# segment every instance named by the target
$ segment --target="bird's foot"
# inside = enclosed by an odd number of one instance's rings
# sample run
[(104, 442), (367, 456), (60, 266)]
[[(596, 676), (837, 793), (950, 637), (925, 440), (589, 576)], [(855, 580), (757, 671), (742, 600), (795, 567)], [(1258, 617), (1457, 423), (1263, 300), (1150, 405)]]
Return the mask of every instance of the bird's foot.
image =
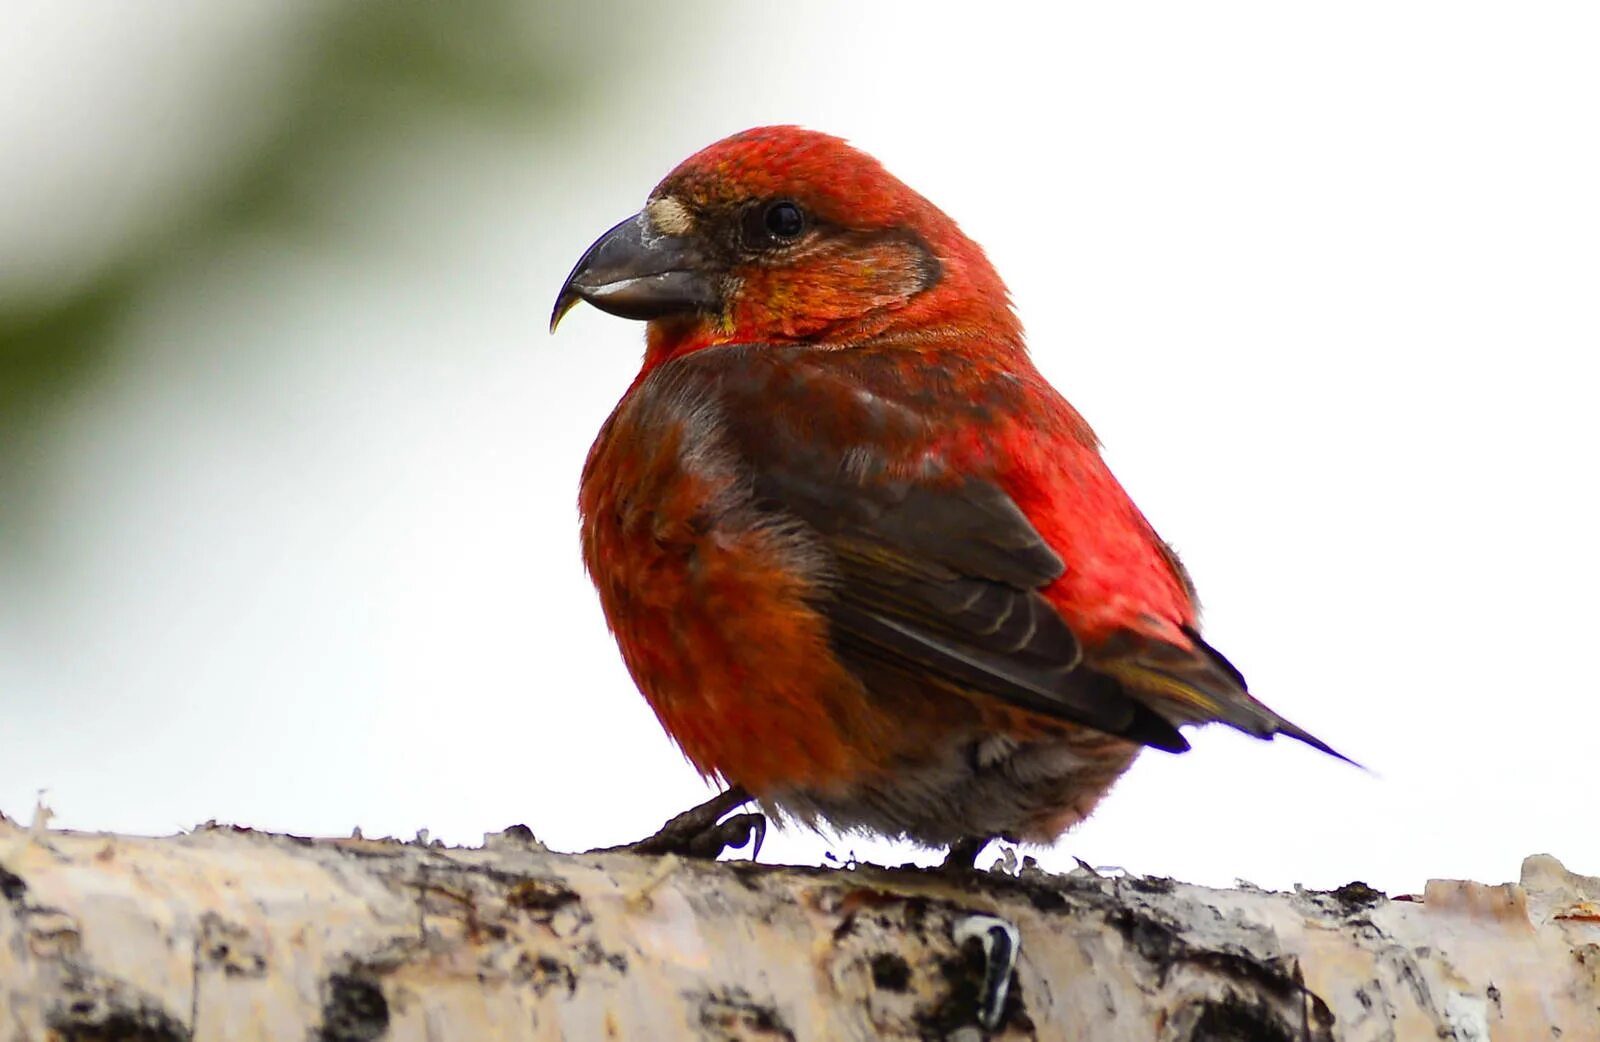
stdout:
[(941, 873), (956, 874), (975, 870), (977, 859), (988, 844), (997, 837), (993, 836), (963, 838), (950, 845), (947, 856), (938, 869)]
[(750, 843), (752, 861), (757, 857), (766, 834), (767, 818), (761, 813), (742, 813), (721, 821), (723, 815), (751, 801), (753, 797), (740, 786), (734, 786), (703, 803), (674, 817), (654, 834), (636, 842), (614, 847), (598, 848), (589, 853), (630, 853), (648, 855), (675, 854), (682, 857), (714, 859), (727, 849), (738, 849)]

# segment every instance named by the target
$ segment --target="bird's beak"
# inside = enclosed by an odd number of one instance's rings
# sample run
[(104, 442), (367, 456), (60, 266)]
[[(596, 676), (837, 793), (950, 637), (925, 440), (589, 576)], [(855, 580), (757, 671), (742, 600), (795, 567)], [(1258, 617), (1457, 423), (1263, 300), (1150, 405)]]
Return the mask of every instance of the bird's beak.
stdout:
[(610, 229), (583, 254), (559, 292), (549, 325), (552, 333), (561, 319), (581, 299), (604, 311), (627, 319), (650, 320), (677, 313), (718, 310), (721, 301), (717, 282), (703, 249), (692, 238), (658, 234), (645, 212), (640, 212)]

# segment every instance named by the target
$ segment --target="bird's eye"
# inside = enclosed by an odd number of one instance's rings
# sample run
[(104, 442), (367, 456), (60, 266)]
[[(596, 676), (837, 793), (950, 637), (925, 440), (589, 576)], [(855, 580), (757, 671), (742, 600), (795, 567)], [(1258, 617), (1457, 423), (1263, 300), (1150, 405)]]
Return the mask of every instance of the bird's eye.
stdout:
[(782, 200), (767, 204), (762, 215), (762, 225), (766, 233), (771, 239), (781, 241), (790, 240), (798, 236), (805, 230), (806, 220), (804, 212), (793, 201)]

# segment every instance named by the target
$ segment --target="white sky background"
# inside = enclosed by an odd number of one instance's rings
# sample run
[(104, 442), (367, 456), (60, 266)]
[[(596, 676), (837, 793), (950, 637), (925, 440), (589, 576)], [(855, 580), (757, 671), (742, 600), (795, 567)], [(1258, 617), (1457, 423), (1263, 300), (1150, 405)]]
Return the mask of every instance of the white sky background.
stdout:
[[(1147, 754), (1088, 824), (1038, 856), (1050, 868), (1086, 861), (1210, 883), (1333, 886), (1358, 878), (1390, 891), (1418, 891), (1429, 876), (1513, 879), (1521, 856), (1548, 850), (1579, 871), (1600, 872), (1597, 779), (1595, 387), (1600, 328), (1600, 9), (1590, 4), (1365, 3), (1317, 6), (1264, 3), (1072, 5), (954, 17), (929, 6), (703, 4), (683, 12), (693, 30), (616, 57), (638, 77), (618, 84), (597, 68), (591, 95), (554, 138), (435, 122), (390, 154), (352, 154), (372, 179), (328, 219), (358, 232), (339, 249), (245, 238), (134, 316), (114, 367), (63, 420), (45, 544), (26, 562), (0, 555), (0, 809), (25, 817), (42, 787), (64, 827), (163, 833), (213, 818), (302, 833), (431, 834), (460, 843), (520, 821), (561, 850), (632, 840), (706, 795), (623, 671), (578, 558), (574, 498), (584, 451), (638, 365), (642, 328), (580, 307), (553, 340), (543, 333), (553, 296), (576, 257), (680, 159), (718, 137), (758, 123), (796, 122), (849, 137), (962, 223), (1008, 279), (1040, 367), (1098, 428), (1114, 470), (1195, 573), (1209, 633), (1269, 704), (1373, 769), (1369, 776), (1296, 745), (1203, 730), (1185, 757)], [(193, 12), (194, 26), (130, 16), (110, 31), (60, 8), (38, 8), (0, 47), (0, 133), (14, 141), (0, 179), (0, 292), (91, 264), (117, 224), (119, 201), (173, 182), (149, 136), (111, 132), (199, 119), (223, 78), (248, 106), (291, 22)], [(912, 848), (793, 832), (770, 836), (763, 860), (817, 863), (827, 851), (898, 864)], [(248, 39), (258, 65), (218, 60)], [(72, 122), (37, 119), (38, 106), (61, 104)], [(215, 132), (249, 132), (226, 111)]]

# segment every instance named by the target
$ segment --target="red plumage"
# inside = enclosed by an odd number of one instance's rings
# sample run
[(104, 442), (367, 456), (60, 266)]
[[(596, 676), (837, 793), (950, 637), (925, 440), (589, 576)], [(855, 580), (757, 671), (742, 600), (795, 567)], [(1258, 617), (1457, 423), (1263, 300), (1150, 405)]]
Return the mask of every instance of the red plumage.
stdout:
[(1143, 745), (1184, 750), (1178, 725), (1219, 721), (1264, 738), (1282, 732), (1332, 752), (1249, 696), (1237, 671), (1199, 638), (1193, 589), (1182, 568), (1103, 463), (1092, 429), (1031, 365), (1004, 286), (981, 250), (939, 210), (838, 138), (777, 126), (735, 135), (689, 158), (654, 190), (645, 209), (590, 248), (562, 291), (555, 319), (578, 299), (649, 322), (645, 365), (591, 449), (580, 490), (584, 557), (629, 670), (668, 731), (701, 773), (745, 786), (773, 810), (939, 845), (996, 834), (1046, 843), (1085, 816)]

